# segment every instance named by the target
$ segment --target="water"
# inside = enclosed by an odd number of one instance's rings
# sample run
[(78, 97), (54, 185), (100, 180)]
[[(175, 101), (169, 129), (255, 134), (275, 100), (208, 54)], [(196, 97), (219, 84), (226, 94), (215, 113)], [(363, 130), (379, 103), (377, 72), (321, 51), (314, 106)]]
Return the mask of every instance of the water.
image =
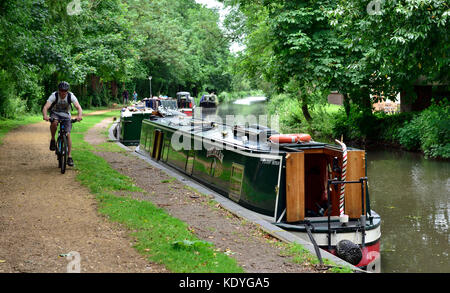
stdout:
[(402, 272), (427, 273), (450, 272), (449, 249), (450, 173), (450, 163), (432, 160), (426, 160), (422, 155), (394, 150), (367, 151), (367, 167), (369, 182), (369, 193), (371, 201), (371, 207), (380, 214), (382, 219), (381, 256), (382, 272)]
[[(449, 244), (450, 239), (449, 230), (450, 196), (450, 162), (423, 159), (423, 155), (395, 150), (378, 150), (376, 151), (367, 151), (367, 167), (369, 182), (369, 191), (371, 208), (381, 215), (382, 221), (381, 228), (382, 232), (381, 241), (381, 271), (387, 273), (450, 273)], [(209, 110), (211, 114), (215, 114), (225, 119), (226, 115), (267, 115), (266, 103), (262, 100), (254, 98), (240, 100), (233, 103), (223, 103), (216, 109)]]
[(202, 116), (207, 119), (232, 125), (237, 124), (254, 124), (254, 123), (266, 126), (273, 124), (274, 125), (273, 129), (278, 129), (278, 121), (273, 123), (267, 113), (266, 101), (266, 97), (248, 97), (246, 98), (240, 99), (233, 102), (222, 103), (221, 102), (217, 108), (208, 108), (202, 109)]
[(263, 115), (267, 115), (266, 105), (265, 101), (265, 97), (246, 97), (248, 98), (241, 99), (233, 102), (223, 103), (219, 104), (219, 106), (216, 111), (216, 115), (224, 119), (225, 119), (227, 115), (241, 115), (245, 116), (249, 115), (253, 115), (258, 118), (258, 116)]

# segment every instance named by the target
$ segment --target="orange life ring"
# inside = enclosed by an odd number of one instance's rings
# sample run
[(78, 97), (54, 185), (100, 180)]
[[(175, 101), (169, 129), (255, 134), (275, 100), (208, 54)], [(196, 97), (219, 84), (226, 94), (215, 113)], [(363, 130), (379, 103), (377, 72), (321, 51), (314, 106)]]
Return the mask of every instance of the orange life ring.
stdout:
[(278, 143), (297, 143), (298, 141), (298, 137), (297, 135), (285, 134), (279, 134), (277, 135), (273, 135), (269, 137), (269, 139), (271, 142)]
[(273, 135), (269, 137), (269, 141), (276, 143), (290, 143), (307, 142), (311, 141), (311, 137), (309, 134), (305, 134), (301, 133), (302, 134), (285, 134)]
[(309, 134), (301, 133), (299, 134), (293, 134), (291, 135), (296, 135), (298, 137), (298, 141), (303, 142), (307, 142), (311, 141), (311, 136)]

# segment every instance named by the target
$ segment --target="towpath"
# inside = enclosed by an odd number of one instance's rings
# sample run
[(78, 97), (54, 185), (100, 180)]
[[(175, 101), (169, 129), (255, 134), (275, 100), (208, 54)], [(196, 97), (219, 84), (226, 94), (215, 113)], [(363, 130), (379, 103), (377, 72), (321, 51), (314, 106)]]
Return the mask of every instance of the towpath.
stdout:
[[(127, 230), (119, 225), (110, 222), (97, 212), (97, 202), (93, 195), (75, 179), (77, 169), (69, 168), (63, 176), (58, 172), (54, 153), (48, 150), (49, 140), (49, 127), (47, 121), (20, 127), (10, 132), (4, 139), (0, 149), (0, 272), (67, 272), (70, 258), (60, 256), (72, 252), (78, 252), (81, 258), (81, 272), (168, 272), (163, 266), (149, 262), (133, 248), (134, 241)], [(212, 242), (221, 250), (229, 252), (247, 272), (316, 272), (312, 267), (295, 264), (285, 255), (275, 239), (268, 236), (250, 223), (246, 223), (217, 206), (211, 206), (204, 197), (198, 197), (194, 191), (185, 188), (181, 182), (171, 180), (165, 173), (151, 166), (143, 160), (129, 154), (113, 152), (98, 152), (113, 168), (134, 179), (137, 185), (146, 190), (145, 194), (135, 193), (135, 197), (151, 201), (165, 209), (172, 215), (186, 222), (199, 238)], [(93, 145), (107, 141), (104, 132), (113, 120), (106, 119), (88, 132), (85, 139)]]

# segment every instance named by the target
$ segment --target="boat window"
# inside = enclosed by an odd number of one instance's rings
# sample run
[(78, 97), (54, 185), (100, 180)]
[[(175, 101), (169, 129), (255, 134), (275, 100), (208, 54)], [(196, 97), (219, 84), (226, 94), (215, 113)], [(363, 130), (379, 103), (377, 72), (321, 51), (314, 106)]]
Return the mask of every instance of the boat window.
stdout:
[(195, 151), (193, 150), (189, 150), (188, 155), (188, 157), (186, 163), (186, 172), (188, 175), (192, 175), (193, 171), (194, 161)]
[(162, 153), (161, 157), (164, 162), (167, 162), (168, 160), (169, 148), (170, 144), (170, 140), (168, 136), (166, 136), (164, 140), (164, 143), (162, 149)]
[(238, 201), (240, 198), (244, 173), (244, 166), (233, 162), (232, 166), (230, 180), (230, 198), (236, 201)]
[(145, 146), (145, 150), (148, 152), (150, 152), (150, 149), (152, 136), (149, 130), (147, 133), (147, 134)]
[(164, 133), (159, 129), (156, 129), (154, 133), (153, 143), (151, 149), (151, 156), (157, 160), (160, 160), (161, 156), (161, 150), (164, 137)]
[(140, 143), (141, 145), (144, 149), (145, 151), (146, 137), (148, 131), (147, 126), (146, 128), (143, 124), (142, 126), (140, 139)]

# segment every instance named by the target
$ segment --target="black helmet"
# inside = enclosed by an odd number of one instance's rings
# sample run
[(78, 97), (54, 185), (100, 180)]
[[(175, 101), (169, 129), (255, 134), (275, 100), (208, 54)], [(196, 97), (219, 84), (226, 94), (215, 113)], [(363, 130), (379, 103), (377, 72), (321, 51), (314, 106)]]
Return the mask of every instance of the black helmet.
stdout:
[(70, 86), (67, 82), (63, 81), (59, 83), (58, 88), (59, 90), (68, 91)]

